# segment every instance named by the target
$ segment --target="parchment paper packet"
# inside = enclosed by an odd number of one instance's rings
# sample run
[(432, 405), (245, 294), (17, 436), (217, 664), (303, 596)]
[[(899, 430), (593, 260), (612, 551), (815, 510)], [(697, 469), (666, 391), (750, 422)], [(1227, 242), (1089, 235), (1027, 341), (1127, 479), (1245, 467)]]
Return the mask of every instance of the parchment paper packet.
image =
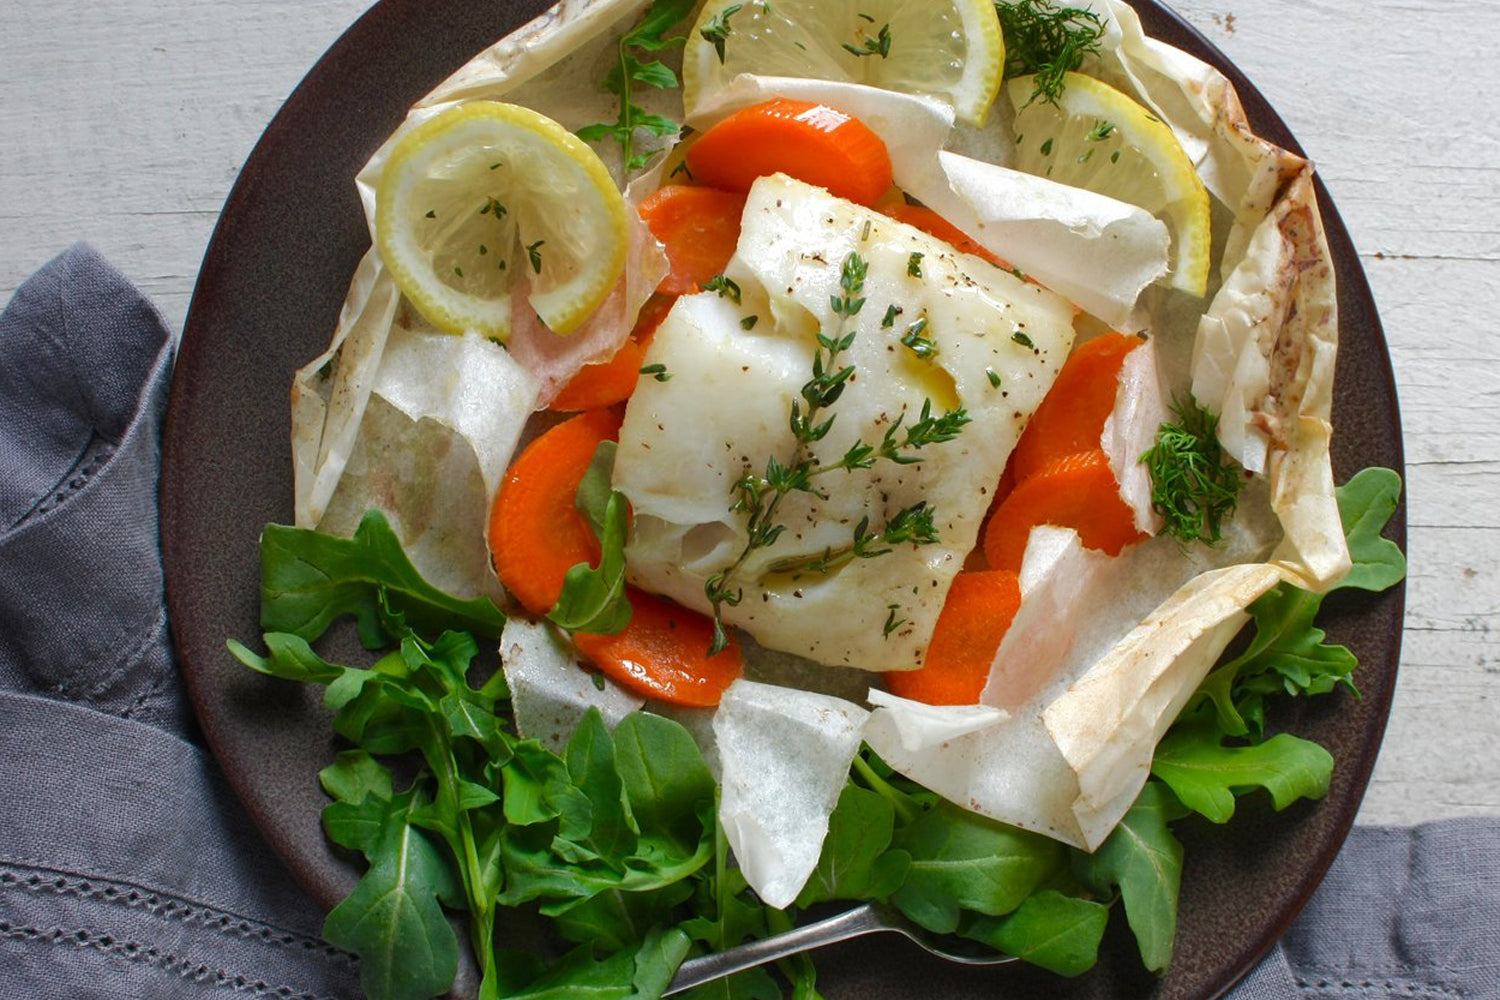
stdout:
[[(1260, 503), (1250, 495), (1234, 527), (1239, 542), (1208, 561), (1229, 565), (1213, 570), (1187, 557), (1119, 607), (1132, 609), (1094, 622), (1085, 645), (1106, 652), (1063, 662), (1026, 708), (909, 709), (880, 691), (865, 736), (895, 757), (898, 744), (935, 765), (908, 763), (915, 776), (926, 774), (958, 803), (995, 815), (972, 790), (986, 780), (981, 754), (962, 758), (952, 748), (1018, 718), (1038, 760), (1029, 810), (1060, 817), (1053, 834), (1086, 847), (1098, 842), (1138, 792), (1155, 741), (1243, 618), (1243, 607), (1280, 578), (1318, 589), (1345, 573), (1349, 562), (1333, 499), (1328, 443), (1337, 323), (1331, 266), (1306, 161), (1253, 136), (1229, 81), (1210, 66), (1144, 35), (1134, 11), (1117, 0), (1096, 0), (1108, 26), (1100, 56), (1083, 68), (1139, 99), (1174, 129), (1216, 201), (1218, 270), (1207, 302), (1148, 286), (1159, 273), (1160, 224), (1125, 205), (1085, 193), (1056, 192), (1004, 168), (1008, 140), (1003, 113), (984, 129), (956, 127), (939, 101), (841, 91), (854, 112), (944, 135), (942, 152), (891, 142), (899, 177), (913, 194), (1116, 328), (1150, 330), (1157, 343), (1163, 384), (1170, 392), (1192, 388), (1201, 402), (1222, 413), (1220, 440), (1246, 468), (1267, 476)], [(331, 349), (299, 373), (293, 400), (298, 524), (321, 524), (356, 455), (375, 456), (414, 430), (392, 419), (380, 381), (384, 355), (398, 334), (424, 333), (372, 252), (357, 271)], [(478, 55), (421, 102), (360, 174), (358, 184), (368, 217), (374, 218), (374, 183), (392, 145), (407, 129), (463, 99), (507, 99), (530, 106), (572, 128), (614, 117), (614, 98), (598, 87), (604, 59), (644, 5), (643, 0), (565, 2)], [(473, 456), (462, 493), (435, 522), (430, 485), (407, 481), (400, 490), (374, 491), (367, 461), (356, 477), (369, 501), (394, 515), (406, 545), (422, 548), (418, 524), (446, 541), (468, 535), (481, 554), (483, 516), (516, 436), (481, 442), (467, 434), (447, 402), (428, 409), (396, 407), (431, 446), (435, 437)], [(624, 284), (588, 338), (545, 344), (529, 359), (540, 371), (519, 365), (512, 397), (535, 407), (578, 366), (613, 351), (654, 282), (650, 241), (641, 241)], [(754, 94), (838, 92), (839, 84), (740, 78), (717, 106), (721, 112)], [(1126, 575), (1152, 565), (1172, 543), (1161, 540), (1141, 546), (1116, 572)], [(652, 111), (678, 116), (671, 92), (642, 92)], [(1107, 239), (1134, 248), (1121, 258), (1091, 256), (1091, 243)], [(598, 151), (618, 171), (618, 154), (601, 144)], [(495, 590), (489, 577), (469, 581), (475, 590)], [(1072, 774), (1044, 789), (1041, 775)], [(1108, 279), (1090, 288), (1088, 271)], [(1271, 563), (1259, 560), (1280, 539)], [(638, 199), (655, 178), (630, 193)]]

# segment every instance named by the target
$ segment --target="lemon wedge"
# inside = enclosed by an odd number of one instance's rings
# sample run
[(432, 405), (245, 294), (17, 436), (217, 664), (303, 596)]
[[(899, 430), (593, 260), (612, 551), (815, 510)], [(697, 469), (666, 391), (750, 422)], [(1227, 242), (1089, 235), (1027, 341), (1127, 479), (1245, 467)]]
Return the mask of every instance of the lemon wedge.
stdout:
[(992, 0), (772, 0), (708, 0), (687, 40), (683, 70), (684, 105), (688, 115), (742, 72), (858, 83), (899, 91), (947, 97), (961, 121), (982, 124), (998, 91), (1006, 55), (998, 18)]
[(1201, 297), (1206, 291), (1210, 252), (1210, 213), (1208, 193), (1171, 129), (1135, 100), (1092, 77), (1069, 72), (1056, 105), (1040, 99), (1028, 104), (1034, 89), (1032, 76), (1014, 78), (1007, 83), (1007, 95), (1017, 112), (1014, 127), (1017, 138), (1016, 169), (1118, 199), (1149, 211), (1167, 225), (1171, 238), (1168, 285)]
[(603, 163), (588, 146), (557, 123), (529, 109), (497, 102), (473, 101), (444, 112), (416, 127), (395, 146), (382, 172), (377, 191), (376, 230), (379, 253), (402, 291), (424, 317), (443, 330), (458, 332), (472, 329), (502, 341), (509, 336), (512, 284), (523, 272), (530, 282), (529, 302), (546, 326), (558, 334), (572, 333), (609, 293), (624, 268), (628, 241), (625, 202)]

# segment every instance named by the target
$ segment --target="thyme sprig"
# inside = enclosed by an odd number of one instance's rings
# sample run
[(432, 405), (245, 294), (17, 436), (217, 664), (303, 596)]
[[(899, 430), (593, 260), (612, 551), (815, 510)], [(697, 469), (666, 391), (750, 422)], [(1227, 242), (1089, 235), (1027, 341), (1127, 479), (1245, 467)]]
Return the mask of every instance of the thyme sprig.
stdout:
[(726, 57), (725, 45), (731, 31), (729, 18), (743, 8), (742, 2), (730, 5), (711, 17), (700, 31), (701, 37), (713, 45), (720, 63), (724, 64)]
[(665, 37), (666, 33), (686, 17), (693, 7), (693, 0), (654, 0), (638, 25), (621, 37), (618, 46), (618, 60), (606, 75), (603, 87), (620, 97), (620, 110), (615, 122), (591, 124), (577, 130), (578, 137), (591, 142), (611, 136), (620, 146), (626, 170), (635, 170), (645, 166), (658, 151), (636, 153), (635, 144), (638, 129), (658, 137), (676, 135), (680, 129), (679, 124), (666, 116), (649, 113), (633, 99), (632, 86), (637, 83), (661, 89), (670, 89), (679, 86), (675, 72), (658, 59), (644, 60), (644, 54), (658, 52), (685, 43), (685, 36)]
[[(881, 26), (875, 37), (871, 37), (861, 29), (857, 39), (858, 45), (846, 42), (841, 47), (856, 57), (866, 57), (878, 55), (883, 59), (889, 57), (892, 41), (889, 23)], [(867, 15), (860, 16), (868, 18)]]
[(1052, 0), (997, 0), (995, 7), (1000, 20), (1006, 50), (1005, 79), (1035, 73), (1034, 89), (1027, 102), (1027, 106), (1039, 99), (1055, 104), (1063, 92), (1065, 74), (1079, 68), (1086, 56), (1098, 53), (1105, 23), (1098, 14), (1089, 9), (1060, 6)]
[[(870, 469), (880, 460), (909, 465), (923, 460), (915, 451), (954, 439), (971, 419), (962, 407), (934, 416), (930, 399), (925, 400), (918, 420), (906, 425), (904, 412), (887, 428), (880, 443), (873, 445), (857, 439), (839, 460), (821, 465), (809, 454), (811, 446), (827, 437), (838, 415), (821, 416), (836, 402), (855, 373), (855, 366), (841, 363), (841, 355), (852, 347), (857, 333), (844, 327), (863, 310), (867, 262), (856, 252), (849, 253), (840, 270), (840, 295), (830, 296), (830, 309), (839, 319), (839, 327), (831, 333), (819, 332), (810, 377), (790, 407), (789, 425), (798, 446), (790, 463), (769, 456), (762, 474), (749, 469), (733, 484), (730, 511), (746, 515), (746, 542), (735, 561), (705, 581), (705, 594), (713, 608), (714, 633), (709, 656), (726, 648), (729, 639), (722, 623), (722, 607), (739, 605), (744, 590), (731, 582), (754, 551), (774, 545), (787, 527), (776, 519), (781, 502), (792, 493), (804, 493), (826, 500), (830, 497), (815, 481), (834, 472)], [(853, 560), (883, 556), (899, 544), (930, 544), (938, 541), (933, 509), (922, 501), (894, 513), (879, 531), (872, 531), (868, 515), (855, 526), (850, 545), (836, 549), (828, 546), (820, 556), (791, 558), (770, 565), (771, 572), (829, 572)]]
[(1212, 545), (1221, 541), (1223, 524), (1233, 515), (1244, 480), (1232, 462), (1227, 461), (1217, 437), (1218, 417), (1190, 396), (1185, 400), (1174, 400), (1172, 410), (1178, 422), (1163, 422), (1158, 431), (1155, 444), (1141, 456), (1151, 477), (1153, 509), (1165, 520), (1164, 532), (1184, 543), (1202, 541)]

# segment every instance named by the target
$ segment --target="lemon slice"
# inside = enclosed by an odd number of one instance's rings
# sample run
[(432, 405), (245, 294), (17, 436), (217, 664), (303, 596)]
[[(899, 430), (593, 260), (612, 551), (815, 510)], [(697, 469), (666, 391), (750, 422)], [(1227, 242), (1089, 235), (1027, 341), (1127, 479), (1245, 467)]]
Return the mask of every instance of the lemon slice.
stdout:
[(1055, 105), (1039, 99), (1027, 105), (1033, 92), (1033, 76), (1014, 78), (1007, 83), (1008, 97), (1018, 113), (1014, 125), (1017, 141), (1016, 169), (1099, 193), (1141, 207), (1164, 221), (1171, 235), (1169, 285), (1200, 297), (1206, 292), (1210, 250), (1210, 214), (1208, 194), (1187, 155), (1169, 127), (1133, 99), (1106, 84), (1080, 73), (1067, 73), (1062, 94)]
[[(1006, 57), (998, 17), (990, 0), (726, 0), (709, 0), (688, 38), (683, 67), (684, 104), (689, 118), (704, 101), (743, 72), (859, 83), (899, 91), (948, 97), (961, 121), (982, 124), (998, 90)], [(720, 57), (714, 38), (722, 42), (724, 58)]]
[(530, 283), (529, 301), (542, 321), (555, 333), (569, 334), (605, 299), (624, 268), (627, 243), (625, 202), (603, 163), (588, 146), (551, 119), (523, 107), (476, 100), (447, 111), (413, 129), (394, 147), (381, 176), (377, 193), (376, 227), (378, 250), (402, 291), (429, 322), (452, 333), (472, 329), (502, 340), (509, 336), (512, 283), (524, 272)]

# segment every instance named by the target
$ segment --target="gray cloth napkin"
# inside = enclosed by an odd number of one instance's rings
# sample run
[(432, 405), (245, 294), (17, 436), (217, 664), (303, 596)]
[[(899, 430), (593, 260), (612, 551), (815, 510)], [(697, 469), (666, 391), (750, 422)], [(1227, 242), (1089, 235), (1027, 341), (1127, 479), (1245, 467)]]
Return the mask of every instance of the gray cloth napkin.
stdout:
[[(171, 367), (171, 340), (151, 304), (92, 250), (79, 245), (52, 261), (18, 291), (0, 320), (0, 801), (0, 1000), (205, 997), (352, 998), (359, 995), (355, 962), (318, 939), (323, 915), (269, 852), (195, 737), (166, 632), (157, 517), (160, 425)], [(1464, 820), (1400, 828), (1357, 828), (1306, 911), (1277, 948), (1230, 994), (1236, 1000), (1500, 999), (1500, 821)]]

